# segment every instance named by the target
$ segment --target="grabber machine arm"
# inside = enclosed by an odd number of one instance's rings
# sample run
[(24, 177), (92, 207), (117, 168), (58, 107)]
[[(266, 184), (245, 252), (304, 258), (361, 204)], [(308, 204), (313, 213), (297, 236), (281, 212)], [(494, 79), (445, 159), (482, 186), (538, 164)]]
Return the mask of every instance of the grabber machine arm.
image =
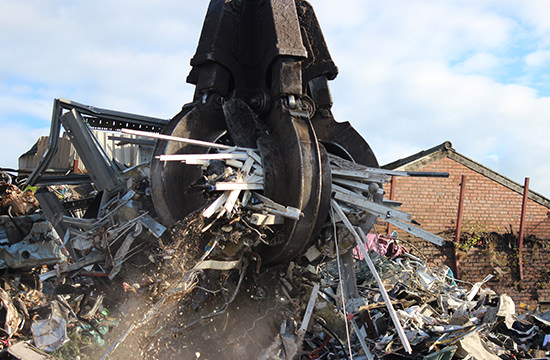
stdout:
[[(299, 0), (211, 0), (205, 20), (196, 53), (191, 61), (192, 69), (186, 81), (196, 86), (193, 102), (185, 106), (164, 129), (163, 134), (258, 149), (261, 156), (264, 175), (264, 195), (280, 204), (300, 209), (303, 215), (296, 220), (286, 219), (276, 241), (261, 251), (264, 262), (278, 263), (287, 261), (301, 254), (327, 220), (331, 194), (331, 177), (327, 153), (331, 153), (363, 165), (379, 167), (371, 148), (349, 123), (336, 123), (331, 112), (332, 101), (327, 82), (337, 77), (337, 69), (331, 58), (312, 7), (308, 2)], [(194, 153), (207, 150), (192, 145), (162, 140), (157, 143), (152, 167), (152, 196), (157, 212), (165, 224), (171, 224), (204, 205), (205, 199), (200, 194), (187, 190), (201, 175), (200, 166), (158, 161), (158, 155)]]

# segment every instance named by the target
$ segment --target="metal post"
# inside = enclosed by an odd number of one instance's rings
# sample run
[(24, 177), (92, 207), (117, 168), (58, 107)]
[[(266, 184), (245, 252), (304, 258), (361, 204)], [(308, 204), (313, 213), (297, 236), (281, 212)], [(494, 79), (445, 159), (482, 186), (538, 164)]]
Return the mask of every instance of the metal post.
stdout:
[(523, 280), (524, 276), (523, 271), (523, 263), (522, 259), (523, 245), (524, 234), (525, 218), (527, 202), (528, 198), (529, 188), (529, 180), (530, 180), (527, 176), (525, 179), (524, 187), (522, 204), (520, 222), (519, 236), (518, 253), (518, 259), (520, 276), (520, 280)]
[[(390, 196), (389, 200), (395, 200), (395, 196), (396, 180), (396, 176), (394, 175), (391, 176), (390, 191)], [(386, 234), (390, 234), (391, 232), (391, 223), (387, 222), (386, 227)]]
[(456, 249), (460, 241), (461, 231), (463, 212), (464, 197), (465, 191), (466, 179), (466, 175), (462, 175), (461, 178), (460, 187), (459, 202), (457, 216), (456, 225), (454, 253), (455, 271), (455, 276), (458, 280), (460, 277), (460, 270), (458, 258)]
[(79, 159), (77, 158), (73, 160), (73, 164), (72, 171), (74, 173), (80, 173), (79, 166)]

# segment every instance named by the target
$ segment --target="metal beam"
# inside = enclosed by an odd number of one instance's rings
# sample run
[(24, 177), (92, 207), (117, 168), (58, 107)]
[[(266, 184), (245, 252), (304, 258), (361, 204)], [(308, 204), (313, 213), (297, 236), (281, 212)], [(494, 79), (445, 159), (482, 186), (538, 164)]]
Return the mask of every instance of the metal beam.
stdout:
[(60, 98), (58, 102), (61, 107), (68, 110), (76, 109), (80, 113), (86, 116), (86, 120), (93, 126), (112, 129), (131, 128), (153, 131), (160, 131), (164, 126), (168, 124), (169, 120), (118, 111), (99, 108), (92, 106), (79, 103), (71, 100)]
[(61, 120), (64, 110), (78, 110), (81, 120), (91, 126), (115, 130), (123, 128), (130, 128), (151, 131), (161, 131), (164, 126), (168, 124), (168, 120), (111, 110), (94, 107), (69, 100), (60, 98), (62, 99), (55, 99), (53, 104), (52, 117), (47, 149), (39, 163), (28, 178), (26, 184), (33, 186), (39, 183), (51, 160), (56, 153), (58, 144), (61, 127)]
[(121, 189), (123, 185), (120, 175), (120, 171), (109, 158), (104, 151), (93, 134), (91, 130), (84, 122), (80, 114), (77, 110), (74, 109), (61, 116), (61, 122), (66, 130), (70, 138), (72, 143), (83, 162), (96, 187), (100, 191), (105, 191), (113, 193)]
[[(390, 194), (389, 199), (390, 201), (394, 201), (395, 199), (396, 181), (397, 177), (396, 176), (392, 176), (391, 178), (390, 185)], [(390, 234), (391, 232), (391, 223), (387, 222), (386, 229), (386, 234)]]
[(392, 218), (397, 218), (406, 221), (413, 221), (413, 216), (404, 212), (379, 204), (369, 200), (363, 196), (336, 185), (333, 184), (333, 188), (332, 197), (337, 200), (349, 203), (367, 211), (368, 212), (379, 217), (384, 220)]
[(520, 280), (523, 280), (524, 276), (523, 271), (523, 260), (522, 256), (523, 252), (523, 245), (524, 233), (525, 221), (526, 209), (529, 191), (529, 183), (530, 179), (526, 176), (524, 185), (523, 194), (521, 213), (520, 224), (519, 234), (518, 255), (518, 259), (520, 276)]
[(460, 279), (460, 272), (458, 256), (456, 248), (460, 242), (461, 230), (463, 214), (463, 210), (464, 198), (466, 182), (466, 175), (462, 175), (461, 179), (460, 188), (459, 201), (457, 215), (456, 226), (454, 252), (455, 277)]

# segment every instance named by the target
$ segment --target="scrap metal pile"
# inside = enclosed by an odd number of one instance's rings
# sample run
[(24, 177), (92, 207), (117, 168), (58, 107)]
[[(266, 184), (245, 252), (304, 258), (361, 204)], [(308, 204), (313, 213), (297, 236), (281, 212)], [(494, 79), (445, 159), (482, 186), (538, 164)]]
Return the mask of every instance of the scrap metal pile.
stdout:
[[(439, 246), (446, 241), (415, 226), (412, 215), (400, 211), (398, 202), (383, 200), (383, 186), (391, 176), (448, 176), (442, 173), (399, 172), (380, 169), (371, 148), (349, 123), (337, 123), (331, 112), (332, 101), (327, 83), (338, 75), (311, 6), (303, 0), (225, 1), (211, 0), (188, 82), (196, 86), (194, 99), (169, 121), (94, 107), (62, 99), (55, 100), (48, 149), (32, 174), (17, 187), (4, 179), (1, 203), (6, 212), (0, 224), (4, 273), (0, 296), (3, 306), (4, 353), (20, 359), (121, 359), (130, 356), (146, 359), (322, 359), (449, 359), (534, 358), (548, 355), (549, 314), (516, 316), (512, 300), (484, 288), (482, 283), (460, 287), (447, 268), (435, 271), (400, 245), (396, 237), (379, 237), (373, 226), (377, 217)], [(109, 157), (92, 133), (92, 128), (124, 133), (121, 144), (156, 144), (151, 160), (129, 168)], [(55, 155), (62, 126), (85, 167), (86, 173), (48, 174), (48, 164)]]
[[(254, 154), (243, 152), (239, 159), (201, 158), (204, 176), (195, 186), (210, 200), (206, 205), (172, 226), (158, 239), (143, 225), (146, 212), (139, 210), (128, 220), (119, 221), (128, 213), (131, 194), (112, 203), (106, 218), (118, 218), (112, 226), (107, 220), (69, 238), (75, 244), (89, 244), (73, 247), (81, 261), (71, 263), (59, 258), (56, 263), (28, 263), (4, 273), (0, 296), (3, 306), (4, 350), (19, 359), (124, 358), (129, 350), (145, 359), (205, 358), (314, 359), (464, 359), (527, 359), (548, 357), (550, 344), (550, 311), (543, 314), (527, 311), (518, 316), (512, 299), (505, 295), (499, 295), (484, 286), (490, 277), (476, 284), (460, 284), (448, 268), (433, 269), (403, 246), (395, 233), (385, 238), (372, 232), (365, 235), (360, 226), (364, 223), (365, 211), (349, 202), (335, 201), (320, 237), (303, 255), (288, 264), (261, 268), (261, 256), (255, 251), (260, 243), (268, 243), (285, 217), (299, 217), (299, 210), (275, 203), (261, 195), (261, 164)], [(122, 251), (130, 259), (128, 264), (116, 261)], [(41, 214), (13, 216), (13, 221)], [(44, 241), (61, 243), (56, 237)]]

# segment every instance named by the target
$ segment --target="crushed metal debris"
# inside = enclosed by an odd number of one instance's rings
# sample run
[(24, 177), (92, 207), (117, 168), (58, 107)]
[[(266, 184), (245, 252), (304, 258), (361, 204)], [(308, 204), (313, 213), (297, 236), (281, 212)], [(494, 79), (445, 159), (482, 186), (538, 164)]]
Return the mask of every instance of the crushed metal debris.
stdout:
[[(550, 312), (542, 313), (530, 308), (519, 314), (510, 296), (496, 293), (485, 286), (491, 275), (474, 285), (458, 281), (448, 267), (432, 269), (401, 242), (398, 233), (379, 235), (373, 225), (378, 218), (435, 245), (445, 245), (445, 240), (418, 227), (412, 215), (399, 210), (400, 203), (383, 199), (383, 186), (394, 176), (446, 177), (446, 173), (381, 170), (371, 148), (349, 123), (337, 123), (331, 112), (332, 101), (327, 82), (338, 75), (311, 5), (304, 1), (242, 1), (211, 1), (188, 81), (196, 86), (194, 99), (170, 121), (89, 106), (65, 99), (55, 99), (48, 146), (35, 169), (25, 178), (0, 169), (0, 358), (25, 360), (46, 359), (237, 359), (415, 359), (436, 360), (465, 359), (538, 359), (550, 356)], [(109, 155), (91, 130), (113, 131), (119, 146), (138, 146), (150, 156), (134, 164), (126, 165)], [(79, 157), (70, 170), (54, 173), (49, 167), (59, 148), (61, 127)]]
[[(362, 231), (366, 211), (373, 211), (367, 203), (369, 195), (332, 199), (330, 215), (319, 236), (302, 256), (287, 264), (262, 267), (258, 246), (276, 241), (282, 222), (279, 218), (299, 219), (301, 211), (274, 202), (246, 184), (263, 184), (261, 160), (251, 152), (239, 154), (239, 163), (231, 156), (207, 156), (201, 158), (202, 178), (193, 185), (208, 200), (204, 206), (166, 229), (144, 209), (150, 201), (147, 188), (134, 188), (105, 205), (104, 216), (94, 219), (64, 217), (69, 226), (62, 241), (57, 237), (46, 237), (52, 226), (38, 211), (10, 218), (16, 222), (34, 216), (32, 225), (25, 225), (29, 235), (17, 237), (15, 244), (26, 242), (31, 233), (40, 249), (50, 243), (58, 244), (62, 257), (55, 262), (34, 260), (23, 267), (7, 262), (0, 294), (4, 311), (2, 345), (11, 355), (21, 359), (34, 359), (10, 349), (16, 345), (35, 350), (37, 359), (48, 358), (115, 359), (124, 357), (128, 350), (144, 359), (206, 358), (311, 359), (464, 359), (499, 359), (540, 358), (548, 355), (550, 331), (550, 313), (528, 312), (518, 315), (511, 297), (497, 294), (483, 285), (491, 278), (470, 286), (455, 279), (450, 268), (432, 269), (400, 243), (397, 233), (386, 236)], [(133, 184), (143, 184), (145, 168), (125, 180)], [(342, 195), (362, 183), (340, 182)], [(71, 199), (78, 197), (66, 186), (62, 194)], [(408, 214), (392, 210), (394, 215), (410, 221)], [(70, 246), (76, 257), (71, 257), (67, 250)], [(240, 153), (233, 148), (224, 154)]]

